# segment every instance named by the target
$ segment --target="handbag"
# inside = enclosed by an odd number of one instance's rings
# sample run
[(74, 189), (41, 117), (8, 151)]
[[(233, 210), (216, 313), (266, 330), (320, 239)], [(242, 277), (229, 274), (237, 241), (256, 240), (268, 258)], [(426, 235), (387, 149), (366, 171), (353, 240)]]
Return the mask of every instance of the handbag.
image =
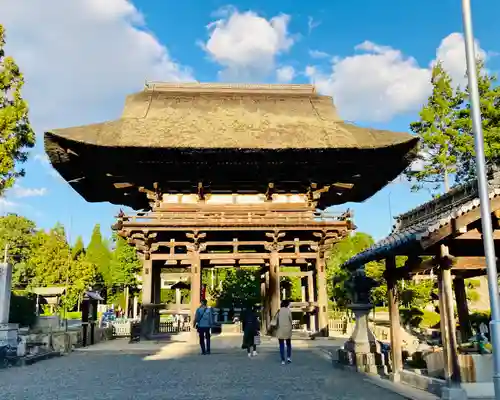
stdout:
[(257, 336), (254, 336), (254, 345), (256, 345), (256, 346), (261, 344), (261, 338), (259, 334), (255, 335)]

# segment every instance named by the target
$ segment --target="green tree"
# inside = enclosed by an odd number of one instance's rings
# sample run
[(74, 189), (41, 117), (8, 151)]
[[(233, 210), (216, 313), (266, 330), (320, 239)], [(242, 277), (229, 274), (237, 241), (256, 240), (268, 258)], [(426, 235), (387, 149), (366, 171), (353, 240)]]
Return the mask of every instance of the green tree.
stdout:
[[(337, 305), (341, 307), (345, 306), (349, 302), (349, 297), (346, 289), (344, 286), (345, 281), (349, 278), (349, 272), (341, 265), (355, 255), (374, 244), (373, 238), (369, 235), (365, 233), (358, 232), (353, 235), (345, 238), (338, 243), (334, 244), (327, 263), (327, 289), (329, 298)], [(373, 274), (375, 280), (377, 275), (381, 276), (380, 269), (380, 264), (376, 263), (369, 263), (366, 267), (367, 275)]]
[(136, 286), (136, 276), (139, 272), (141, 268), (141, 262), (134, 247), (129, 245), (125, 239), (115, 234), (113, 238), (115, 246), (110, 263), (110, 280), (112, 285), (121, 287), (126, 286)]
[[(483, 60), (476, 61), (476, 70), (480, 100), (480, 106), (484, 139), (484, 143), (485, 157), (488, 165), (499, 163), (500, 159), (500, 86), (497, 85), (497, 76), (489, 74), (485, 69)], [(469, 102), (457, 111), (457, 118), (456, 125), (460, 133), (456, 146), (459, 161), (458, 165), (457, 176), (460, 181), (463, 181), (475, 178), (475, 159), (474, 136), (472, 129), (471, 107)], [(464, 95), (469, 96), (469, 88), (467, 87)]]
[[(437, 190), (442, 183), (445, 193), (450, 189), (449, 177), (457, 171), (457, 150), (456, 145), (459, 134), (457, 127), (457, 113), (464, 101), (464, 95), (459, 88), (454, 88), (449, 74), (443, 68), (439, 61), (433, 68), (431, 81), (433, 89), (427, 103), (420, 112), (420, 120), (410, 124), (410, 129), (421, 139), (419, 152), (417, 156), (417, 162), (411, 165), (406, 172), (406, 176), (414, 183), (413, 190), (418, 190), (427, 184), (431, 184), (433, 190)], [(415, 169), (416, 164), (420, 167)]]
[(3, 251), (8, 244), (9, 261), (13, 264), (13, 272), (12, 283), (14, 288), (21, 287), (26, 287), (32, 275), (28, 262), (33, 248), (36, 227), (34, 222), (16, 214), (9, 214), (0, 218), (0, 241), (1, 257), (3, 257)]
[(73, 260), (77, 260), (81, 255), (85, 255), (85, 248), (83, 240), (81, 236), (78, 236), (77, 240), (71, 251), (72, 251), (72, 258)]
[(249, 269), (227, 270), (225, 278), (222, 282), (222, 291), (214, 291), (213, 295), (216, 299), (218, 307), (244, 307), (254, 305), (260, 302), (260, 279), (258, 271), (258, 268), (254, 269)]
[(30, 125), (28, 117), (28, 108), (27, 103), (23, 100), (21, 91), (24, 83), (23, 77), (17, 65), (12, 57), (5, 56), (4, 45), (5, 47), (5, 32), (3, 26), (0, 24), (0, 195), (3, 195), (4, 190), (12, 186), (17, 178), (24, 175), (25, 171), (22, 169), (16, 169), (16, 163), (24, 163), (27, 159), (27, 153), (24, 149), (33, 147), (35, 142), (35, 135)]
[(86, 250), (86, 259), (95, 266), (98, 276), (99, 283), (105, 287), (112, 287), (111, 275), (110, 271), (111, 253), (104, 240), (101, 233), (99, 224), (96, 224), (93, 230), (90, 242)]
[(63, 286), (70, 275), (71, 263), (72, 261), (70, 248), (66, 240), (64, 229), (61, 225), (57, 225), (48, 232), (38, 231), (34, 238), (34, 242), (33, 251), (29, 260), (29, 265), (33, 272), (33, 276), (30, 282), (30, 287), (45, 286)]

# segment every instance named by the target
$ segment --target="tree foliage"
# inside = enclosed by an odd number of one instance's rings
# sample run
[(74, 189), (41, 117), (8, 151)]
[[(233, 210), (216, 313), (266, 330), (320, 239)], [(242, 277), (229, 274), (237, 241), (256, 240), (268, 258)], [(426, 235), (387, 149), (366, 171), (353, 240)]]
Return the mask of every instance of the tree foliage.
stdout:
[[(450, 76), (443, 68), (440, 62), (433, 67), (431, 83), (433, 88), (432, 93), (420, 113), (420, 120), (410, 124), (410, 128), (421, 140), (421, 146), (417, 161), (407, 169), (406, 174), (409, 179), (415, 183), (413, 189), (418, 190), (431, 183), (431, 189), (437, 190), (442, 182), (446, 192), (449, 188), (449, 177), (453, 176), (456, 183), (461, 183), (475, 177), (475, 160), (474, 137), (472, 129), (471, 109), (468, 86), (463, 90), (459, 87), (454, 87)], [(476, 72), (478, 81), (484, 138), (486, 160), (488, 165), (496, 164), (500, 159), (500, 87), (496, 85), (497, 77), (488, 73), (485, 69), (483, 60), (477, 60), (476, 65)]]
[(420, 112), (420, 120), (410, 124), (411, 130), (421, 138), (421, 145), (418, 157), (420, 168), (416, 170), (407, 170), (407, 176), (415, 181), (414, 190), (418, 190), (425, 183), (431, 183), (435, 191), (443, 183), (445, 187), (445, 191), (449, 191), (449, 180), (450, 174), (456, 173), (457, 155), (454, 147), (459, 133), (457, 126), (457, 112), (460, 108), (464, 100), (464, 94), (458, 89), (453, 88), (451, 78), (439, 62), (433, 67), (431, 81), (433, 88), (432, 93), (428, 99), (427, 103)]
[(32, 275), (28, 262), (33, 246), (33, 240), (35, 233), (35, 224), (34, 222), (16, 214), (9, 214), (4, 217), (0, 218), (0, 256), (3, 262), (4, 250), (8, 245), (9, 260), (13, 265), (13, 274), (12, 283), (14, 287), (26, 287)]
[(260, 277), (257, 269), (239, 269), (235, 270), (227, 270), (225, 278), (222, 282), (222, 290), (215, 290), (211, 293), (213, 298), (216, 299), (217, 307), (245, 307), (254, 305), (260, 303)]
[(89, 245), (86, 250), (86, 259), (95, 266), (98, 274), (98, 279), (103, 287), (113, 287), (110, 269), (111, 257), (111, 253), (104, 240), (101, 233), (99, 224), (96, 224), (93, 230)]
[(125, 239), (115, 234), (113, 237), (115, 247), (110, 262), (110, 280), (113, 286), (137, 286), (136, 276), (139, 272), (141, 267), (141, 262), (138, 257), (135, 248), (129, 245)]
[(3, 26), (0, 24), (0, 195), (8, 188), (12, 186), (17, 178), (24, 175), (24, 169), (16, 169), (16, 164), (25, 162), (27, 159), (27, 154), (26, 149), (34, 146), (35, 140), (35, 135), (30, 125), (28, 117), (28, 108), (27, 104), (22, 97), (22, 89), (24, 82), (23, 76), (13, 58), (5, 55), (4, 47), (5, 45), (5, 32)]
[[(334, 245), (327, 263), (327, 289), (329, 298), (338, 306), (343, 307), (348, 303), (349, 297), (344, 284), (349, 277), (349, 271), (343, 268), (342, 264), (349, 260), (350, 258), (374, 244), (373, 238), (369, 235), (365, 233), (357, 232)], [(384, 293), (383, 285), (384, 287), (383, 276), (383, 265), (376, 262), (366, 264), (366, 271), (367, 275), (380, 282), (379, 288), (373, 288), (372, 296), (376, 296), (375, 302), (380, 300)]]

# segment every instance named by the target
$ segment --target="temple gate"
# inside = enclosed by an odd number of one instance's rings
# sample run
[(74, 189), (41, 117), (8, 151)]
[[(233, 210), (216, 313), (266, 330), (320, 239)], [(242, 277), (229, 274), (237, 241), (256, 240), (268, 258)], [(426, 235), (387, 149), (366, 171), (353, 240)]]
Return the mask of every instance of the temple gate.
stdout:
[[(333, 205), (364, 201), (400, 174), (410, 162), (418, 140), (408, 134), (364, 128), (342, 121), (338, 116), (331, 97), (319, 95), (312, 85), (242, 85), (191, 83), (148, 83), (143, 91), (127, 96), (122, 118), (107, 122), (45, 132), (45, 147), (51, 163), (69, 184), (89, 202), (109, 202), (129, 207), (137, 212), (120, 213), (114, 229), (136, 247), (143, 260), (143, 305), (146, 316), (144, 330), (150, 334), (158, 317), (161, 269), (185, 267), (191, 276), (191, 315), (200, 302), (202, 269), (209, 267), (242, 267), (249, 265), (260, 267), (264, 322), (268, 324), (280, 301), (280, 276), (300, 276), (303, 281), (303, 299), (293, 307), (310, 315), (310, 328), (322, 334), (327, 334), (328, 303), (325, 262), (329, 248), (354, 228), (349, 212), (334, 214), (321, 211)], [(281, 268), (287, 265), (300, 267), (300, 271), (286, 272)]]

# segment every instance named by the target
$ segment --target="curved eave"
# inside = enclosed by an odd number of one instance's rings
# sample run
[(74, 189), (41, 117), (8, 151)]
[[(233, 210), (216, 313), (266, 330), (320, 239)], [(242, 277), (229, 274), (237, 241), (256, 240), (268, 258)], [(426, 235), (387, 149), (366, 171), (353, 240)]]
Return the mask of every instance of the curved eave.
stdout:
[[(181, 166), (186, 161), (183, 173), (189, 174), (192, 159), (216, 160), (220, 153), (223, 161), (218, 160), (217, 171), (226, 172), (216, 176), (224, 177), (242, 158), (257, 163), (265, 159), (271, 159), (279, 167), (280, 163), (289, 168), (288, 176), (293, 177), (300, 173), (304, 175), (310, 174), (311, 181), (320, 180), (318, 171), (327, 178), (356, 169), (360, 176), (353, 189), (338, 195), (334, 192), (328, 193), (322, 197), (318, 207), (325, 208), (336, 204), (364, 201), (398, 176), (411, 162), (410, 155), (418, 143), (418, 139), (414, 138), (405, 142), (383, 148), (359, 149), (285, 149), (278, 150), (260, 149), (160, 149), (97, 146), (61, 137), (48, 131), (45, 135), (45, 148), (51, 164), (72, 187), (88, 202), (109, 202), (113, 204), (129, 206), (135, 209), (147, 209), (149, 205), (145, 195), (134, 190), (127, 194), (115, 188), (107, 175), (122, 175), (123, 181), (132, 181), (138, 185), (151, 188), (154, 181), (150, 173), (138, 173), (142, 171), (156, 172), (163, 168), (169, 179), (176, 179), (176, 175), (165, 166), (161, 166), (164, 159), (167, 164), (175, 156)], [(314, 165), (310, 168), (307, 163), (293, 169), (294, 163), (298, 160), (309, 161)], [(188, 176), (189, 180), (196, 181), (198, 177), (194, 171), (192, 176)], [(250, 175), (254, 172), (247, 167), (245, 171)], [(214, 167), (207, 160), (207, 168)], [(375, 164), (366, 165), (368, 160)], [(323, 160), (319, 167), (318, 160)], [(263, 175), (264, 184), (267, 184)], [(135, 172), (135, 178), (131, 179)]]

